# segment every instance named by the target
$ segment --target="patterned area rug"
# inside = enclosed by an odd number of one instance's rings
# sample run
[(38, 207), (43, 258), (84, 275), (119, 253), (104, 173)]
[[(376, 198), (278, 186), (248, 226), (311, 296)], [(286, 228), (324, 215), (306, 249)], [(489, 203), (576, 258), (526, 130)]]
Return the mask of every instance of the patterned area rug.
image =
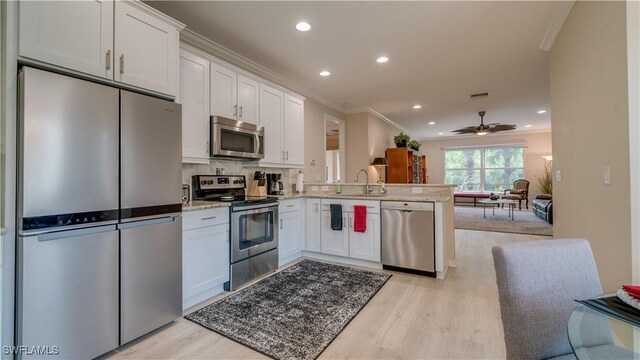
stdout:
[(513, 222), (508, 215), (508, 210), (496, 208), (494, 216), (489, 206), (486, 210), (486, 218), (483, 217), (483, 207), (455, 206), (455, 228), (461, 229), (524, 234), (553, 236), (553, 226), (547, 223), (533, 214), (531, 210), (515, 210), (515, 219)]
[(275, 359), (315, 359), (346, 326), (382, 287), (391, 275), (307, 260), (303, 261), (188, 315), (185, 318)]

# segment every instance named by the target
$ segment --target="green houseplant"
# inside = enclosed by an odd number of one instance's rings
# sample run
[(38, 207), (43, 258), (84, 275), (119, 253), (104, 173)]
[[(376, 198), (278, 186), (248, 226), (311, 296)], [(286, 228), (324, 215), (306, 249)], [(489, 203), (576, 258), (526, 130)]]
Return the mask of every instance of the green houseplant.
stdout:
[(407, 144), (410, 140), (410, 136), (405, 134), (402, 131), (401, 133), (395, 136), (394, 137), (394, 141), (397, 147), (400, 148), (407, 147)]
[(544, 194), (547, 194), (552, 195), (552, 174), (551, 163), (546, 163), (548, 164), (545, 164), (543, 172), (541, 177), (538, 178), (540, 189)]
[(407, 147), (416, 151), (419, 151), (420, 149), (421, 143), (416, 140), (411, 140), (407, 143)]

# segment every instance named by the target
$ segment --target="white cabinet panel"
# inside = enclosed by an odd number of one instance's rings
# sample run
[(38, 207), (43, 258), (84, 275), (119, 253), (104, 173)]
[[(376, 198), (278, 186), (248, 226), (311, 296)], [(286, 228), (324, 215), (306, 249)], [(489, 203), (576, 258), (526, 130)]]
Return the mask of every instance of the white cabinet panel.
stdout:
[(180, 80), (179, 97), (178, 102), (182, 104), (182, 152), (183, 162), (196, 163), (209, 163), (209, 151), (208, 147), (209, 135), (209, 61), (186, 50), (182, 49), (180, 55)]
[(183, 231), (183, 307), (186, 308), (207, 299), (208, 295), (203, 298), (199, 296), (222, 286), (229, 278), (229, 224), (224, 224), (215, 226)]
[(303, 166), (304, 164), (304, 104), (302, 100), (285, 93), (284, 110), (284, 128), (283, 126), (284, 138), (285, 164)]
[(235, 71), (214, 62), (211, 62), (210, 91), (210, 114), (235, 119), (237, 116), (237, 75)]
[(101, 1), (19, 1), (19, 55), (25, 57), (105, 78), (112, 79), (113, 73), (113, 1), (109, 0)]
[(347, 213), (343, 213), (343, 227), (341, 231), (333, 230), (331, 228), (331, 216), (330, 212), (321, 212), (321, 235), (322, 253), (347, 257), (349, 256), (348, 236), (347, 219)]
[(305, 250), (309, 251), (320, 252), (322, 251), (321, 236), (321, 224), (320, 199), (306, 199), (306, 209), (305, 214), (306, 220), (305, 229), (306, 233), (305, 240)]
[(127, 84), (175, 96), (177, 84), (178, 56), (178, 30), (173, 26), (155, 17), (128, 2), (117, 1), (115, 5), (115, 80)]
[(302, 249), (301, 213), (300, 210), (279, 214), (279, 242), (278, 246), (279, 258), (279, 267), (295, 259), (300, 256)]
[(246, 76), (238, 75), (237, 79), (238, 103), (238, 120), (255, 124), (259, 124), (259, 83), (255, 80)]
[(265, 136), (265, 141), (264, 148), (265, 156), (260, 163), (283, 163), (284, 153), (282, 146), (282, 127), (284, 96), (284, 92), (260, 83), (260, 125), (264, 126)]
[(381, 245), (380, 232), (380, 215), (376, 214), (367, 216), (366, 229), (364, 233), (354, 231), (354, 227), (355, 213), (348, 213), (349, 229), (349, 257), (354, 258), (379, 262), (381, 261), (380, 249)]

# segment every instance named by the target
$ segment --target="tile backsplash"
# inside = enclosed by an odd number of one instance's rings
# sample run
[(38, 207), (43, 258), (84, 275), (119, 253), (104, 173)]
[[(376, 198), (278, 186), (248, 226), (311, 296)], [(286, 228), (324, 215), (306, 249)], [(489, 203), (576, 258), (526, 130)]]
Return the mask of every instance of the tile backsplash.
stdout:
[(218, 159), (211, 160), (209, 164), (196, 164), (182, 163), (182, 183), (192, 185), (192, 176), (197, 175), (216, 175), (216, 168), (223, 168), (225, 175), (245, 175), (248, 184), (252, 178), (255, 171), (263, 171), (267, 173), (275, 173), (282, 174), (284, 189), (285, 194), (293, 193), (293, 189), (299, 169), (269, 168), (260, 168), (256, 166), (249, 166), (240, 161), (234, 160), (226, 160)]

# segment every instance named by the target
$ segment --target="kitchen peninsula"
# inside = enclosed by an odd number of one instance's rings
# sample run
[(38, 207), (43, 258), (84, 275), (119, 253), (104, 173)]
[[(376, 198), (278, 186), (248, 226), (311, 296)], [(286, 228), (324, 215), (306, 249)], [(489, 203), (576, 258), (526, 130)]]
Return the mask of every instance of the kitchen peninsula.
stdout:
[[(456, 267), (453, 201), (454, 185), (436, 185), (386, 184), (386, 193), (382, 193), (380, 184), (372, 184), (372, 193), (366, 196), (365, 184), (347, 183), (341, 185), (341, 194), (336, 194), (336, 184), (320, 183), (305, 183), (303, 194), (289, 192), (279, 196), (278, 245), (279, 267), (303, 257), (312, 258), (346, 264), (379, 269), (383, 268), (381, 253), (381, 205), (386, 203), (433, 204), (433, 222), (435, 242), (435, 278), (444, 279), (449, 266)], [(229, 278), (228, 266), (219, 266), (215, 263), (228, 265), (229, 249), (228, 235), (229, 227), (229, 204), (224, 202), (195, 200), (183, 206), (184, 225), (183, 230), (184, 296), (183, 307), (187, 308), (205, 300), (223, 291), (223, 285)], [(344, 217), (344, 228), (340, 231), (331, 230), (329, 204), (341, 204)], [(354, 208), (358, 204), (367, 208), (366, 232), (354, 232)], [(204, 248), (208, 254), (216, 254), (214, 263), (209, 255), (203, 259)]]

